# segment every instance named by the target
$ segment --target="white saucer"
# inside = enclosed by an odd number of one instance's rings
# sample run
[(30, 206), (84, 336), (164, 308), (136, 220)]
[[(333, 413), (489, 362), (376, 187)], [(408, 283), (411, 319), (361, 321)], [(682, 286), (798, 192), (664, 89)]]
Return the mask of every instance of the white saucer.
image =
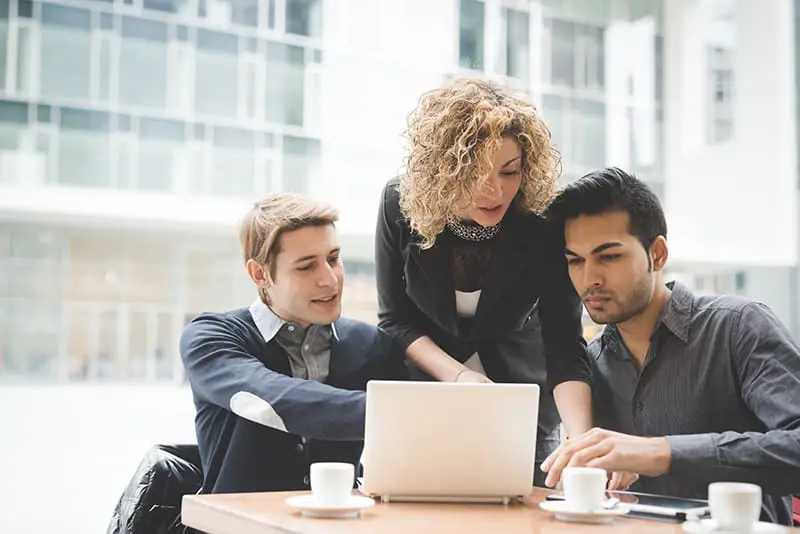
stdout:
[(293, 496), (286, 499), (286, 504), (294, 508), (301, 510), (302, 515), (307, 517), (324, 518), (355, 518), (360, 516), (362, 511), (375, 505), (375, 501), (369, 497), (354, 495), (351, 496), (347, 503), (340, 505), (323, 505), (316, 503), (312, 494)]
[(574, 510), (567, 502), (562, 500), (552, 501), (545, 500), (539, 503), (539, 507), (543, 510), (555, 513), (556, 519), (571, 522), (594, 523), (606, 523), (611, 521), (616, 517), (624, 515), (628, 513), (629, 509), (623, 505), (618, 504), (612, 508), (600, 508), (596, 510), (587, 512)]
[(683, 531), (692, 534), (720, 533), (731, 534), (763, 534), (784, 533), (788, 531), (785, 526), (767, 522), (756, 522), (751, 529), (747, 531), (738, 531), (718, 529), (713, 519), (707, 518), (707, 519), (687, 521), (683, 523)]

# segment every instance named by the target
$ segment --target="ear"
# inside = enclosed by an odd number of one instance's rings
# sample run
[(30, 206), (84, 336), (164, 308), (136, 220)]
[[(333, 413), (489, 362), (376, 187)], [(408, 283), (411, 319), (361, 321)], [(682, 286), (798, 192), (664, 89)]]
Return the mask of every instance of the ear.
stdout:
[(659, 271), (663, 270), (667, 262), (668, 256), (668, 247), (666, 239), (662, 236), (658, 236), (651, 245), (649, 252), (652, 266), (654, 271)]
[(267, 267), (263, 266), (252, 259), (249, 259), (246, 264), (246, 269), (249, 276), (253, 282), (258, 288), (267, 289), (271, 283), (271, 279)]

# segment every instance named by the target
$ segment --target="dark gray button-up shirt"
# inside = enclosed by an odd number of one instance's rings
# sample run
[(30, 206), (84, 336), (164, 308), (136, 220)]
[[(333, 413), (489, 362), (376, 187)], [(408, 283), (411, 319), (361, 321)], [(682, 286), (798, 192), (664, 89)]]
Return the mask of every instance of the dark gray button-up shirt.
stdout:
[(643, 436), (666, 436), (671, 449), (672, 460), (669, 474), (654, 478), (642, 477), (635, 487), (637, 491), (707, 499), (707, 485), (713, 481), (739, 481), (760, 484), (764, 493), (764, 519), (791, 525), (791, 493), (800, 493), (800, 350), (778, 318), (765, 305), (737, 296), (696, 296), (679, 283), (670, 283), (672, 294), (652, 334), (650, 347), (640, 375), (636, 370), (616, 328), (609, 325), (589, 346), (594, 376), (594, 403), (596, 425), (620, 432)]

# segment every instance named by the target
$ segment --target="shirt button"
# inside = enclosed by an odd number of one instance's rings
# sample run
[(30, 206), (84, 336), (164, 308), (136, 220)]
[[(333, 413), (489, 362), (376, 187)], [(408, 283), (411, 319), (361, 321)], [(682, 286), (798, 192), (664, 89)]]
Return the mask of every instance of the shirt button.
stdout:
[(299, 453), (300, 453), (304, 452), (305, 448), (304, 443), (300, 442), (302, 443), (298, 443), (295, 447), (295, 451)]
[(305, 486), (309, 486), (310, 482), (309, 476), (307, 473), (303, 478), (303, 483)]
[(310, 347), (309, 346), (307, 343), (305, 346), (304, 344), (304, 350), (308, 351)]
[(290, 332), (294, 332), (295, 328), (293, 325), (289, 325), (287, 328)]
[(644, 408), (644, 404), (642, 401), (638, 401), (636, 407), (637, 411), (641, 412)]

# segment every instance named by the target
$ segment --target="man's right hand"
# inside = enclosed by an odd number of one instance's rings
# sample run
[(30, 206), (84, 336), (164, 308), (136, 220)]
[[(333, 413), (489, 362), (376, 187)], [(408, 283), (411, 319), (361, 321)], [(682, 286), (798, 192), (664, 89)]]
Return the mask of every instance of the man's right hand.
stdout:
[(467, 369), (467, 370), (460, 372), (455, 382), (460, 383), (493, 383), (490, 379), (484, 375), (480, 373)]

